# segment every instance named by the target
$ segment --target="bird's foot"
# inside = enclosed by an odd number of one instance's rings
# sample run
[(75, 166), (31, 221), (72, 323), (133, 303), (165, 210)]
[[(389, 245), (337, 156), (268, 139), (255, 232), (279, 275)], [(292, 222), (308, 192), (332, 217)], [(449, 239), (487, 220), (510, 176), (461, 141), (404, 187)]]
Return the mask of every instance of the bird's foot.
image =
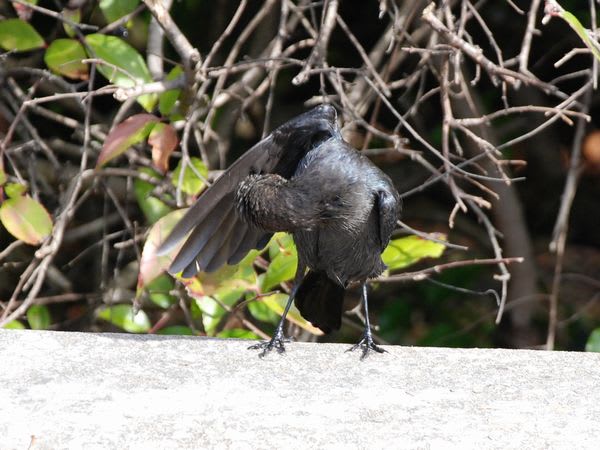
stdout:
[(278, 329), (273, 336), (269, 341), (263, 341), (251, 346), (247, 349), (256, 350), (261, 350), (259, 357), (263, 357), (270, 352), (275, 349), (280, 354), (285, 352), (285, 348), (284, 344), (294, 341), (292, 338), (286, 338), (283, 334), (282, 330)]
[(361, 347), (362, 351), (361, 360), (365, 359), (372, 351), (379, 353), (384, 353), (388, 351), (376, 345), (373, 340), (370, 330), (364, 333), (362, 339), (356, 344), (347, 350), (347, 352), (353, 351)]

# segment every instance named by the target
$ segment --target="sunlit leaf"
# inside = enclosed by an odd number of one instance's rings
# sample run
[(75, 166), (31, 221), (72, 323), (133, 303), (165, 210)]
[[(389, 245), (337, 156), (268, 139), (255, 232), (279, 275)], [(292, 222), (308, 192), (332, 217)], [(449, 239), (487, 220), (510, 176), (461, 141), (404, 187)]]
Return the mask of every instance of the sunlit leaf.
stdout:
[[(383, 260), (390, 270), (396, 270), (401, 269), (416, 263), (424, 258), (439, 258), (443, 253), (446, 247), (442, 244), (413, 235), (393, 240), (392, 240), (381, 256)], [(445, 236), (437, 233), (436, 238), (444, 240)]]
[(227, 303), (226, 294), (235, 290), (234, 301), (245, 291), (256, 291), (257, 285), (257, 276), (252, 264), (252, 259), (247, 259), (234, 266), (225, 265), (216, 271), (208, 273), (202, 272), (190, 279), (179, 278), (188, 289), (189, 295), (216, 295)]
[(175, 225), (185, 213), (186, 209), (181, 209), (168, 214), (154, 224), (149, 233), (144, 246), (141, 257), (137, 286), (137, 296), (141, 295), (141, 290), (166, 270), (179, 250), (179, 246), (172, 250), (168, 255), (158, 256), (156, 252), (158, 247), (166, 238)]
[(7, 179), (6, 173), (2, 167), (2, 165), (0, 162), (0, 186), (2, 186), (6, 183)]
[(270, 241), (268, 245), (269, 258), (272, 260), (281, 252), (290, 252), (295, 251), (295, 245), (291, 234), (283, 232), (279, 232), (274, 234)]
[(588, 339), (586, 345), (585, 350), (589, 352), (600, 352), (600, 328), (595, 328), (597, 329), (593, 330)]
[[(154, 224), (161, 218), (171, 211), (171, 208), (157, 198), (151, 195), (152, 192), (155, 186), (151, 183), (137, 178), (134, 181), (134, 193), (139, 206), (150, 224)], [(154, 178), (160, 179), (160, 175), (151, 168), (146, 167), (138, 169), (140, 172)]]
[(186, 326), (179, 325), (175, 325), (160, 329), (156, 334), (163, 335), (181, 335), (186, 336), (186, 335), (190, 336), (195, 334), (192, 329)]
[(216, 334), (216, 337), (221, 338), (228, 338), (243, 339), (256, 340), (261, 338), (249, 330), (238, 328), (234, 328), (232, 329), (224, 330)]
[(29, 23), (19, 19), (5, 19), (0, 21), (0, 46), (6, 50), (26, 51), (43, 47), (45, 43), (43, 39), (39, 34)]
[(79, 41), (72, 39), (56, 39), (50, 44), (45, 53), (44, 60), (47, 66), (54, 72), (73, 79), (88, 80), (88, 65), (80, 61), (87, 57), (85, 50)]
[[(280, 317), (283, 313), (286, 304), (288, 300), (288, 295), (279, 293), (263, 297), (259, 301), (276, 313)], [(314, 327), (300, 315), (300, 313), (293, 303), (286, 317), (288, 320), (315, 335), (323, 335), (322, 331)]]
[[(159, 96), (159, 110), (162, 115), (166, 116), (172, 113), (174, 107), (181, 92), (181, 89), (173, 89), (162, 93)], [(175, 79), (182, 75), (183, 71), (180, 66), (175, 66), (169, 73), (166, 77), (166, 80), (170, 81)]]
[(14, 321), (9, 322), (2, 327), (2, 328), (7, 329), (11, 329), (18, 330), (25, 329), (25, 327), (21, 322), (17, 320), (12, 320)]
[(97, 314), (99, 318), (107, 321), (131, 333), (143, 333), (148, 331), (151, 327), (150, 321), (145, 312), (140, 310), (134, 317), (133, 313), (133, 309), (131, 305), (116, 305), (114, 306), (105, 306), (100, 309)]
[(298, 261), (298, 255), (296, 251), (296, 247), (292, 245), (292, 246), (284, 251), (279, 252), (271, 262), (265, 273), (261, 286), (261, 291), (266, 292), (283, 282), (293, 279), (296, 272), (296, 268)]
[(572, 28), (598, 61), (600, 61), (600, 44), (591, 37), (589, 33), (577, 18), (570, 12), (566, 10), (556, 2), (547, 2), (545, 10), (546, 14), (542, 21), (545, 25), (551, 17), (556, 16), (562, 19)]
[(4, 189), (6, 194), (9, 198), (17, 198), (23, 196), (26, 192), (28, 187), (24, 185), (19, 183), (7, 183)]
[(16, 238), (24, 242), (32, 245), (36, 245), (40, 243), (51, 234), (53, 226), (50, 215), (40, 203), (28, 196), (20, 196), (5, 200), (0, 207), (0, 221), (9, 232)]
[(213, 336), (218, 325), (227, 311), (222, 305), (230, 307), (234, 307), (246, 292), (253, 288), (253, 284), (243, 279), (245, 273), (236, 271), (234, 275), (229, 279), (222, 282), (216, 288), (213, 286), (208, 289), (212, 293), (208, 296), (204, 284), (197, 277), (179, 280), (186, 286), (188, 294), (194, 299), (197, 306), (202, 312), (202, 320), (206, 333)]
[(131, 146), (145, 140), (154, 126), (159, 120), (156, 116), (149, 114), (137, 114), (130, 117), (113, 128), (108, 135), (105, 141), (97, 161), (96, 167), (100, 167), (126, 151)]
[(133, 12), (138, 5), (140, 0), (100, 0), (99, 6), (107, 21), (107, 22), (111, 23), (132, 12)]
[(216, 291), (213, 295), (213, 297), (219, 300), (221, 304), (229, 306), (234, 306), (240, 299), (247, 290), (248, 292), (248, 286), (244, 282), (238, 283), (237, 280), (232, 280), (232, 283), (226, 283)]
[(262, 302), (262, 298), (257, 300), (249, 302), (247, 306), (249, 312), (255, 319), (266, 323), (277, 324), (280, 319), (280, 315), (279, 315), (274, 311), (266, 304)]
[(193, 298), (198, 298), (202, 297), (206, 295), (203, 287), (201, 282), (199, 281), (197, 277), (187, 278), (179, 278), (178, 276), (179, 281), (184, 285), (189, 296)]
[(168, 169), (168, 162), (170, 156), (178, 145), (178, 140), (177, 133), (171, 124), (158, 123), (153, 128), (148, 138), (148, 142), (152, 148), (152, 159), (154, 167), (164, 174)]
[[(188, 164), (187, 164), (183, 173), (181, 185), (181, 190), (186, 193), (192, 195), (197, 195), (205, 188), (205, 181), (208, 175), (208, 170), (200, 158), (193, 157), (189, 159), (192, 167)], [(179, 184), (179, 181), (181, 177), (181, 169), (183, 162), (181, 159), (172, 175), (172, 183), (176, 188)]]
[(42, 330), (47, 329), (51, 324), (51, 318), (49, 310), (47, 306), (43, 305), (33, 305), (26, 311), (26, 315), (30, 328), (36, 330)]
[(222, 307), (212, 298), (208, 296), (201, 296), (203, 297), (194, 298), (194, 301), (202, 312), (202, 321), (206, 335), (214, 335), (217, 327), (223, 317), (226, 313), (226, 310)]
[[(92, 34), (85, 37), (87, 43), (94, 52), (89, 57), (97, 57), (108, 64), (98, 64), (98, 71), (112, 83), (124, 88), (128, 88), (138, 85), (152, 82), (152, 78), (144, 60), (137, 50), (123, 40), (115, 36), (99, 34)], [(156, 94), (146, 94), (137, 98), (138, 103), (148, 112), (152, 111), (157, 100)]]

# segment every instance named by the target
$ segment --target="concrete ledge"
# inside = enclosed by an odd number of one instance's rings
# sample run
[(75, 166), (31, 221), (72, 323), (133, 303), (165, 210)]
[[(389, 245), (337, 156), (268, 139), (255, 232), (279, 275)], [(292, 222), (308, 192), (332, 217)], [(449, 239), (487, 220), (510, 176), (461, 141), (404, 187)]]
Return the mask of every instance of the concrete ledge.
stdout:
[(225, 448), (258, 449), (304, 448), (455, 448), (459, 449), (600, 448), (600, 354), (529, 351), (388, 347), (389, 354), (375, 355), (360, 363), (358, 353), (345, 353), (345, 345), (293, 343), (284, 356), (274, 354), (262, 360), (246, 348), (249, 342), (195, 338), (0, 330), (0, 449), (110, 448), (114, 449)]

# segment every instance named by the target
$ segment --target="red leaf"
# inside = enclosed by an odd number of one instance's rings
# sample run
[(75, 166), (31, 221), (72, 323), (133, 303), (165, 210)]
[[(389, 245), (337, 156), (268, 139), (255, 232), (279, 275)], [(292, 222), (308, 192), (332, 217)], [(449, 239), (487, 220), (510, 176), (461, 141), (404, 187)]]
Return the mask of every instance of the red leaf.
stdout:
[(33, 10), (25, 5), (19, 3), (13, 2), (12, 3), (13, 7), (19, 18), (25, 21), (29, 21), (30, 20), (33, 13)]
[(141, 142), (146, 139), (154, 126), (159, 120), (156, 116), (149, 114), (138, 114), (130, 117), (113, 128), (108, 135), (98, 158), (96, 168), (100, 167), (121, 154), (134, 144)]
[(165, 173), (168, 169), (168, 161), (170, 156), (177, 146), (178, 142), (177, 134), (174, 128), (170, 124), (161, 124), (156, 125), (152, 130), (148, 139), (148, 143), (152, 146), (152, 160), (156, 169), (163, 173)]

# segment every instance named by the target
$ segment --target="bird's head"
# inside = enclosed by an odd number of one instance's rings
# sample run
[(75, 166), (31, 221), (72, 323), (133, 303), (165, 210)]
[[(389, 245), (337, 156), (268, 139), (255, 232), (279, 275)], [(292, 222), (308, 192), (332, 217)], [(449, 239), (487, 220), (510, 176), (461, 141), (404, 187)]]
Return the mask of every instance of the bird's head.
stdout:
[(308, 150), (314, 148), (324, 141), (333, 137), (341, 139), (341, 135), (337, 121), (337, 112), (335, 108), (328, 104), (322, 104), (298, 116), (294, 119), (286, 123), (277, 130), (280, 136), (288, 143), (292, 143)]

